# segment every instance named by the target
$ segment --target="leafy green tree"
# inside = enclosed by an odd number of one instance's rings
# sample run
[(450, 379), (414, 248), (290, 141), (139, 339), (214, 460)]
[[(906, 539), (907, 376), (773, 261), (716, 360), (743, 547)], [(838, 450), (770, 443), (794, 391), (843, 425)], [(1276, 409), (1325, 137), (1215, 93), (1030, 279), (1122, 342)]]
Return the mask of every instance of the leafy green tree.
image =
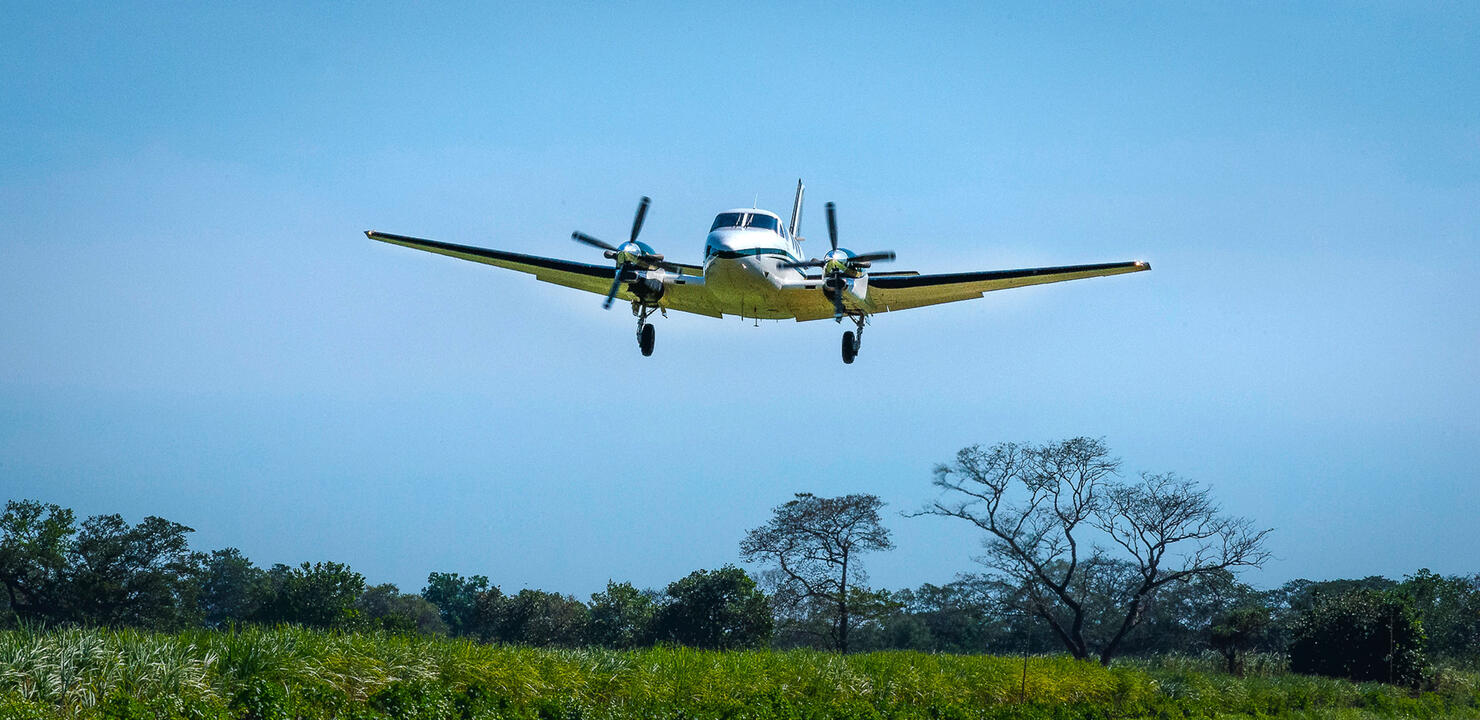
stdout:
[(437, 607), (420, 595), (412, 594), (402, 594), (394, 584), (382, 584), (367, 588), (354, 604), (365, 627), (399, 633), (419, 633), (429, 635), (445, 635), (447, 630)]
[(773, 629), (773, 620), (767, 599), (745, 571), (732, 565), (727, 565), (717, 571), (699, 570), (669, 585), (655, 618), (656, 635), (659, 640), (697, 647), (722, 650), (765, 646), (770, 640)]
[(489, 579), (481, 574), (465, 578), (455, 573), (431, 572), (428, 577), (427, 584), (422, 590), (421, 595), (437, 607), (449, 634), (454, 636), (475, 635), (478, 618), (478, 596), (489, 589)]
[(352, 627), (358, 620), (359, 613), (355, 605), (366, 587), (364, 577), (343, 564), (334, 562), (304, 563), (295, 568), (280, 564), (275, 565), (267, 572), (266, 595), (261, 601), (256, 620), (268, 624), (286, 623), (325, 628)]
[(1412, 599), (1415, 607), (1422, 615), (1428, 648), (1435, 654), (1455, 658), (1472, 658), (1480, 656), (1480, 575), (1467, 577), (1459, 576), (1442, 577), (1424, 568), (1409, 576), (1397, 587)]
[(652, 625), (656, 607), (652, 596), (636, 588), (630, 583), (609, 581), (606, 590), (592, 595), (590, 605), (590, 621), (588, 627), (588, 640), (590, 644), (619, 649), (628, 649), (647, 645), (652, 632)]
[(1425, 655), (1425, 636), (1419, 615), (1409, 599), (1399, 593), (1368, 590), (1355, 590), (1340, 595), (1320, 597), (1294, 627), (1294, 637), (1289, 649), (1291, 670), (1295, 672), (1348, 678), (1357, 681), (1376, 681), (1415, 686), (1424, 680), (1428, 670)]
[(255, 565), (235, 547), (213, 551), (205, 561), (200, 577), (199, 605), (207, 626), (218, 627), (231, 623), (248, 621), (258, 613), (262, 600), (267, 594), (267, 573)]
[(65, 587), (68, 572), (68, 554), (75, 531), (73, 512), (69, 509), (28, 500), (7, 501), (4, 514), (0, 516), (0, 585), (3, 585), (9, 610), (19, 620), (29, 622), (50, 622), (64, 619)]
[(171, 629), (199, 623), (196, 595), (204, 554), (190, 552), (186, 535), (194, 530), (183, 525), (152, 516), (146, 517), (139, 525), (131, 526), (117, 514), (92, 516), (83, 523), (67, 554), (70, 569), (67, 589), (70, 618), (78, 621), (108, 625), (129, 625), (160, 629)]
[(815, 618), (814, 606), (826, 607), (832, 617), (827, 632), (831, 647), (847, 653), (854, 587), (866, 580), (859, 556), (868, 552), (892, 549), (890, 531), (882, 525), (879, 511), (884, 503), (876, 495), (856, 494), (832, 498), (819, 497), (808, 493), (797, 493), (793, 499), (773, 509), (772, 519), (764, 525), (750, 530), (740, 544), (741, 554), (746, 561), (773, 563), (777, 600), (785, 600), (792, 612)]
[(1209, 627), (1209, 644), (1225, 659), (1227, 672), (1237, 675), (1243, 675), (1243, 658), (1248, 652), (1257, 647), (1270, 625), (1270, 611), (1263, 607), (1241, 607), (1224, 614)]
[(499, 634), (504, 641), (539, 647), (577, 647), (584, 644), (589, 616), (588, 608), (574, 597), (532, 589), (525, 589), (508, 599), (503, 608)]

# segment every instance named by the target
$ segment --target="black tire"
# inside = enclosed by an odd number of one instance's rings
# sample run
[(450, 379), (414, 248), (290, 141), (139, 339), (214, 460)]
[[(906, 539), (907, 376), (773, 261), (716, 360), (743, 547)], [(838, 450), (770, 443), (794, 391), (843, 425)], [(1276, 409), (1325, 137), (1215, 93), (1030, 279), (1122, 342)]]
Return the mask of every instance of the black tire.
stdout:
[(843, 362), (846, 364), (852, 364), (856, 355), (856, 349), (853, 331), (846, 331), (843, 336), (841, 345)]
[(645, 324), (642, 329), (639, 338), (639, 343), (641, 350), (643, 356), (650, 356), (654, 350), (655, 340), (655, 327), (651, 324)]

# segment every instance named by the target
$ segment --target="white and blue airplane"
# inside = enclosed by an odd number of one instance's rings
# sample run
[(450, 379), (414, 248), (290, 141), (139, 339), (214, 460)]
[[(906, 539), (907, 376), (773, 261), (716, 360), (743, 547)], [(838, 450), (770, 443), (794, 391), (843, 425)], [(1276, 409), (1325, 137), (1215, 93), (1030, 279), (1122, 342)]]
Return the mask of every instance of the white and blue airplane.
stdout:
[(776, 213), (753, 208), (719, 212), (706, 238), (702, 266), (671, 262), (637, 239), (651, 200), (641, 198), (628, 241), (618, 247), (578, 231), (571, 234), (574, 240), (602, 250), (611, 267), (455, 244), (366, 230), (371, 239), (532, 274), (539, 280), (606, 296), (602, 306), (609, 309), (616, 298), (630, 303), (638, 324), (637, 336), (642, 355), (652, 355), (655, 337), (651, 314), (669, 309), (714, 317), (737, 315), (743, 318), (852, 321), (857, 329), (844, 332), (841, 346), (843, 363), (852, 363), (860, 349), (864, 326), (873, 314), (982, 297), (987, 291), (1149, 270), (1149, 263), (1138, 261), (1054, 267), (923, 275), (913, 271), (869, 272), (873, 263), (894, 260), (893, 251), (856, 253), (838, 246), (835, 206), (830, 201), (825, 208), (831, 249), (820, 258), (803, 260), (799, 231), (804, 187), (799, 180), (789, 224), (784, 226)]

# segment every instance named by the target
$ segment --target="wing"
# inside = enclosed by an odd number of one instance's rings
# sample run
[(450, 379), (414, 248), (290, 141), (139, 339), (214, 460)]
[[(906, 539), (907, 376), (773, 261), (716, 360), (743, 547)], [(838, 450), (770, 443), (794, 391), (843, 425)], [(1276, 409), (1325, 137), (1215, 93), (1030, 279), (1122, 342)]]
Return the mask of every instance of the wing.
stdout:
[[(366, 236), (374, 240), (532, 274), (539, 280), (604, 296), (608, 292), (614, 275), (613, 267), (455, 244), (374, 231), (366, 231)], [(669, 285), (660, 304), (676, 310), (720, 317), (719, 313), (712, 309), (703, 285), (702, 269), (696, 266), (673, 264), (684, 272), (670, 275), (664, 281)], [(625, 301), (633, 301), (635, 297), (623, 287), (616, 296)]]
[(978, 298), (990, 291), (1040, 284), (1145, 271), (1151, 266), (1143, 261), (964, 273), (906, 276), (869, 277), (867, 299), (877, 313)]

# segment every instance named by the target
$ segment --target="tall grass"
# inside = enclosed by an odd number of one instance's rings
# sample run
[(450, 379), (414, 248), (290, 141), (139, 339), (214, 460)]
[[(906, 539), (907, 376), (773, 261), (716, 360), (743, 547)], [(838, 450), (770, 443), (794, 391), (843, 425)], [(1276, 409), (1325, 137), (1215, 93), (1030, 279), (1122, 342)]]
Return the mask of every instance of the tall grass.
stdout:
[(1414, 697), (1399, 689), (1277, 673), (1235, 679), (1189, 657), (1109, 667), (1062, 657), (1030, 657), (1025, 683), (1022, 658), (887, 652), (844, 656), (810, 651), (707, 652), (680, 647), (630, 651), (537, 649), (405, 636), (318, 632), (292, 628), (247, 628), (233, 631), (190, 631), (175, 635), (91, 629), (0, 631), (0, 720), (27, 718), (587, 718), (949, 718), (1480, 717), (1474, 674), (1460, 673), (1446, 690)]

